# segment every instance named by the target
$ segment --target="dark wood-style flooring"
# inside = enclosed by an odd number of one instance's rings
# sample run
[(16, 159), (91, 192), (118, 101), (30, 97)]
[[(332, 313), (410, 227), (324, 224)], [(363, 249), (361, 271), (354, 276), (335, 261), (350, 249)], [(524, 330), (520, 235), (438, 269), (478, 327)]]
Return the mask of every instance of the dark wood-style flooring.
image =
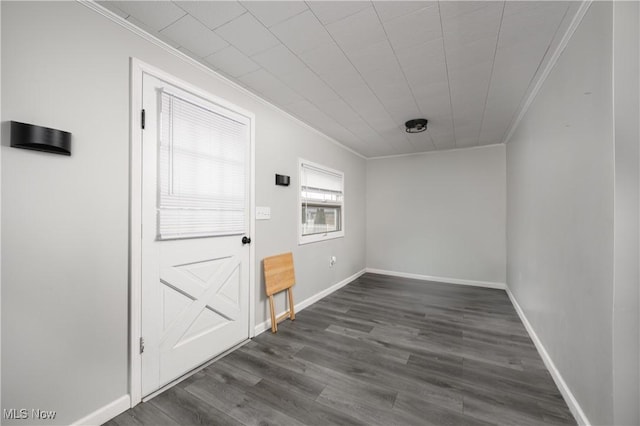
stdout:
[(296, 320), (280, 323), (278, 334), (263, 333), (244, 346), (170, 389), (111, 420), (108, 426), (153, 425), (301, 425), (475, 425), (498, 424), (509, 425), (576, 424), (570, 412), (504, 291), (435, 283), (367, 274), (299, 313)]

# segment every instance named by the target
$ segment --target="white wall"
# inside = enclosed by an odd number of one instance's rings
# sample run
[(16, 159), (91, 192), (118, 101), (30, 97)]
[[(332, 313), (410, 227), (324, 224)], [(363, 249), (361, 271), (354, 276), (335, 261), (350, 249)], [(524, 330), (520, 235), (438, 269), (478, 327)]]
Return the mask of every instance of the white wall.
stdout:
[(613, 382), (614, 424), (640, 424), (640, 390), (639, 367), (640, 355), (638, 335), (639, 313), (639, 243), (640, 229), (638, 221), (640, 217), (639, 202), (640, 180), (639, 168), (640, 160), (640, 115), (639, 96), (640, 86), (639, 49), (640, 45), (639, 20), (640, 8), (638, 2), (615, 2), (614, 7), (614, 73), (613, 77), (614, 89), (615, 205), (613, 333)]
[(614, 155), (612, 105), (612, 3), (594, 1), (507, 146), (507, 282), (515, 298), (570, 389), (592, 424), (613, 424), (612, 345), (614, 222)]
[[(145, 40), (77, 2), (2, 2), (2, 330), (2, 408), (38, 408), (58, 411), (55, 424), (68, 424), (127, 394), (128, 300), (129, 125), (129, 57), (136, 57), (256, 114), (256, 200), (258, 206), (271, 206), (272, 220), (256, 222), (257, 277), (261, 277), (261, 257), (293, 249), (298, 277), (295, 295), (298, 302), (365, 268), (365, 161), (333, 144), (328, 139), (221, 80)], [(298, 247), (296, 238), (297, 220), (296, 164), (299, 156), (346, 172), (346, 233), (345, 238)], [(73, 156), (65, 157), (9, 148), (8, 120), (22, 121), (70, 131), (73, 135)], [(256, 315), (257, 324), (267, 319), (261, 278), (256, 283), (259, 299)], [(292, 186), (286, 188), (274, 186), (274, 173), (292, 175)], [(337, 255), (338, 263), (332, 270), (327, 263), (329, 255)]]
[[(256, 206), (270, 206), (272, 219), (267, 221), (257, 221), (256, 248), (258, 289), (259, 301), (256, 313), (256, 323), (264, 322), (269, 316), (268, 302), (264, 292), (264, 278), (262, 272), (261, 259), (268, 256), (293, 250), (296, 274), (296, 285), (294, 290), (295, 302), (300, 303), (324, 289), (349, 277), (365, 268), (365, 160), (348, 153), (332, 144), (324, 143), (321, 138), (292, 126), (283, 127), (275, 112), (266, 113), (256, 120), (264, 135), (273, 135), (270, 143), (258, 143), (256, 151), (257, 166), (256, 175)], [(297, 246), (297, 222), (301, 216), (297, 203), (299, 179), (298, 172), (298, 157), (344, 172), (345, 196), (345, 237)], [(290, 187), (274, 185), (276, 173), (291, 176)], [(276, 296), (276, 313), (285, 310), (285, 293)], [(333, 267), (329, 268), (329, 258), (336, 255), (337, 261)]]
[(367, 164), (367, 268), (450, 279), (500, 283), (505, 283), (505, 204), (505, 150), (503, 144), (472, 149), (436, 152), (418, 155), (369, 160)]

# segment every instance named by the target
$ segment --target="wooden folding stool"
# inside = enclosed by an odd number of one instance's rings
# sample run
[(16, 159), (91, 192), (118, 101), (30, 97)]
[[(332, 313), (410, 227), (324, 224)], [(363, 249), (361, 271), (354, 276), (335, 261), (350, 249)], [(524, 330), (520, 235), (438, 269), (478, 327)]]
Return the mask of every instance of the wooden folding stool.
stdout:
[[(282, 254), (265, 258), (263, 264), (265, 279), (265, 286), (266, 294), (269, 298), (271, 318), (271, 329), (273, 333), (277, 332), (277, 323), (287, 318), (295, 321), (295, 315), (292, 291), (292, 287), (295, 283), (295, 276), (292, 252)], [(273, 295), (287, 289), (289, 308), (281, 317), (276, 318)]]

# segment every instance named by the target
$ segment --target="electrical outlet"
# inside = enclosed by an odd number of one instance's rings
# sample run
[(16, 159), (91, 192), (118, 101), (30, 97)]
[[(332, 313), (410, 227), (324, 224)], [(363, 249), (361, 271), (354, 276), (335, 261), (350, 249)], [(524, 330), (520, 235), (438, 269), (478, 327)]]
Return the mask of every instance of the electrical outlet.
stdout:
[(332, 267), (335, 265), (336, 261), (336, 256), (331, 256), (329, 263), (329, 266)]

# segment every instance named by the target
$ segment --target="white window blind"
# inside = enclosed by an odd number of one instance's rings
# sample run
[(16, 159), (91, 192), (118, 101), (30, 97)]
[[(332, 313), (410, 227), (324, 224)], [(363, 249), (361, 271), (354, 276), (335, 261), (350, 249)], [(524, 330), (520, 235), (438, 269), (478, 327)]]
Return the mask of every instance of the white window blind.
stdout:
[(248, 137), (248, 125), (167, 92), (162, 92), (161, 121), (159, 152), (158, 183), (159, 192), (158, 203), (158, 232), (161, 239), (241, 234), (245, 231), (245, 201), (246, 184), (245, 162)]
[(301, 161), (300, 168), (301, 232), (300, 239), (301, 243), (317, 241), (329, 237), (336, 237), (344, 235), (343, 224), (343, 174), (305, 161)]

